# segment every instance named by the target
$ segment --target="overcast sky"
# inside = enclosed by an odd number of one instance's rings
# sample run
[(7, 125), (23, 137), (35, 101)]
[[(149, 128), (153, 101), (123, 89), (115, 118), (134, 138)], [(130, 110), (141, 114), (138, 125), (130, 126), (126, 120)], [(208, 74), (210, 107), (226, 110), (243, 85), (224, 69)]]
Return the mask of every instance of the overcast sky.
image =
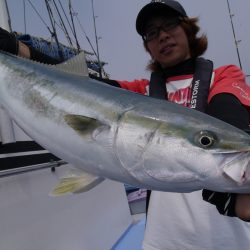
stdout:
[[(148, 78), (149, 74), (145, 69), (146, 64), (150, 58), (143, 48), (141, 39), (135, 30), (135, 22), (137, 14), (142, 7), (150, 1), (148, 0), (94, 0), (94, 6), (96, 18), (96, 24), (98, 36), (102, 38), (99, 41), (99, 46), (100, 58), (108, 63), (105, 69), (113, 79), (123, 79), (131, 80), (137, 78)], [(225, 64), (235, 64), (239, 65), (239, 59), (235, 44), (230, 17), (228, 9), (227, 0), (180, 0), (179, 2), (183, 4), (189, 16), (199, 16), (202, 29), (208, 36), (209, 40), (209, 47), (206, 56), (213, 60), (216, 67)], [(250, 58), (249, 54), (250, 38), (249, 20), (248, 13), (250, 9), (250, 1), (244, 0), (229, 0), (231, 10), (234, 15), (233, 20), (236, 31), (236, 40), (242, 40), (238, 45), (242, 66), (246, 73), (250, 75)], [(72, 0), (72, 4), (86, 33), (95, 47), (94, 31), (91, 0)], [(48, 38), (49, 34), (45, 26), (31, 7), (28, 0), (25, 0), (26, 4), (26, 23), (27, 33)], [(13, 30), (17, 31), (24, 32), (24, 14), (23, 1), (11, 0), (7, 0), (10, 12)], [(32, 2), (48, 25), (50, 25), (49, 19), (47, 14), (44, 0), (30, 0)], [(77, 32), (81, 47), (90, 51), (91, 49), (76, 20)], [(68, 0), (61, 0), (64, 6), (67, 6)]]

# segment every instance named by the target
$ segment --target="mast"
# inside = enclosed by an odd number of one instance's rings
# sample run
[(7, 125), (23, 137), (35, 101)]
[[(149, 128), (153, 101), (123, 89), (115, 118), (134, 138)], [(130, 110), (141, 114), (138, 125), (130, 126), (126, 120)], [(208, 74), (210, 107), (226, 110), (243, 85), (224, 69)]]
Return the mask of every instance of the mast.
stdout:
[(13, 30), (11, 28), (11, 22), (9, 14), (8, 6), (7, 5), (6, 0), (0, 0), (0, 27), (1, 27), (6, 30), (9, 31)]

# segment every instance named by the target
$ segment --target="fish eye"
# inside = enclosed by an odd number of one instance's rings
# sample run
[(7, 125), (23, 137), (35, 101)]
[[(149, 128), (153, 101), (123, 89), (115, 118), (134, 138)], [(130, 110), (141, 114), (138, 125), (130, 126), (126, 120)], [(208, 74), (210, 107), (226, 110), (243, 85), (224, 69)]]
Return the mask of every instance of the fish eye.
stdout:
[(212, 132), (208, 131), (201, 131), (195, 135), (195, 141), (197, 145), (197, 146), (207, 149), (207, 148), (211, 148), (214, 144), (217, 139), (216, 135)]

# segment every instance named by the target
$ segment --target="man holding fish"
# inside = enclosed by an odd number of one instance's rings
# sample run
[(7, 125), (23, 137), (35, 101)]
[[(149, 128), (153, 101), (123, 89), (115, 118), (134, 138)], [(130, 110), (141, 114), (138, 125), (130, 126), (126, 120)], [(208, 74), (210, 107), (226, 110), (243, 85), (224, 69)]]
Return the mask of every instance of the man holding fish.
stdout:
[[(237, 67), (233, 65), (227, 65), (214, 69), (211, 61), (200, 58), (207, 48), (207, 39), (205, 35), (198, 36), (199, 29), (198, 18), (190, 18), (184, 9), (177, 1), (167, 0), (153, 1), (142, 8), (137, 17), (136, 24), (137, 31), (142, 38), (144, 46), (152, 59), (147, 68), (152, 71), (151, 80), (137, 80), (132, 82), (101, 79), (108, 84), (145, 95), (179, 104), (208, 114), (247, 132), (249, 128), (249, 123), (250, 90), (245, 81), (243, 72)], [(190, 250), (211, 249), (248, 250), (250, 245), (250, 225), (246, 221), (250, 219), (250, 195), (209, 191), (204, 189), (202, 193), (198, 191), (187, 193), (163, 192), (153, 191), (149, 203), (146, 229), (143, 250), (175, 250), (186, 249)], [(14, 54), (47, 63), (53, 64), (58, 62), (17, 41), (13, 35), (2, 30), (0, 37), (0, 48)], [(204, 148), (209, 148), (217, 139), (211, 135), (204, 132), (204, 136), (199, 137), (199, 141)], [(235, 176), (233, 170), (228, 168), (224, 172), (235, 182), (242, 183), (245, 175)], [(214, 208), (211, 204), (215, 205), (219, 213)], [(204, 200), (210, 203), (202, 202), (202, 195)], [(200, 162), (201, 168), (204, 162)]]

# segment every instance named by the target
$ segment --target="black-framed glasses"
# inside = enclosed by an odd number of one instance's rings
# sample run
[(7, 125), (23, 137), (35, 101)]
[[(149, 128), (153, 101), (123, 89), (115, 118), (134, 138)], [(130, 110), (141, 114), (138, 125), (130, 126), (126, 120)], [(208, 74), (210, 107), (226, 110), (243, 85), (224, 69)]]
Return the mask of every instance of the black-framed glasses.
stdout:
[(162, 24), (158, 26), (154, 26), (147, 29), (145, 31), (142, 37), (144, 41), (148, 42), (153, 40), (157, 38), (159, 35), (161, 30), (164, 30), (162, 31), (166, 32), (170, 31), (175, 28), (180, 24), (181, 20), (180, 18), (178, 18), (171, 20), (167, 20), (162, 23)]

